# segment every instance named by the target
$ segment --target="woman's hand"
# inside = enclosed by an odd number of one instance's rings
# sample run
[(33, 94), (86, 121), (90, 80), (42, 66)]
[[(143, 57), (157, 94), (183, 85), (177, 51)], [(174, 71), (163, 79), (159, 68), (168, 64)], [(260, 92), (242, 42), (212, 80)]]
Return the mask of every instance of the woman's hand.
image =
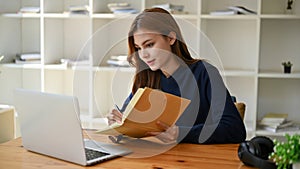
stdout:
[(162, 122), (158, 121), (157, 123), (158, 127), (164, 130), (163, 132), (147, 132), (147, 136), (154, 136), (160, 140), (166, 143), (171, 143), (176, 142), (177, 138), (178, 138), (179, 132), (178, 126), (174, 125), (173, 126), (169, 126), (166, 124)]
[(122, 117), (123, 115), (119, 110), (115, 109), (112, 109), (110, 113), (109, 113), (107, 117), (108, 121), (109, 126), (110, 125), (116, 122), (119, 123), (123, 122), (122, 121)]

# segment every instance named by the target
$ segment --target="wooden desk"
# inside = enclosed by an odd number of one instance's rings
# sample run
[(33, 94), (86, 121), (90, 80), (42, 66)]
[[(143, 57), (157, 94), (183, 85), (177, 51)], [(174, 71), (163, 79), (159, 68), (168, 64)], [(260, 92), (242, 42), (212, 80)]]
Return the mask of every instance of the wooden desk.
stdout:
[[(250, 169), (251, 167), (246, 166), (238, 159), (237, 152), (238, 144), (203, 145), (187, 144), (178, 144), (167, 151), (157, 155), (141, 158), (134, 157), (134, 155), (138, 153), (134, 152), (131, 156), (122, 157), (114, 159), (89, 167), (85, 167), (74, 164), (49, 157), (30, 152), (21, 147), (21, 138), (18, 138), (5, 143), (0, 144), (0, 168), (19, 169), (52, 168), (62, 168), (66, 169), (75, 168), (90, 168), (113, 169), (113, 168), (124, 169), (186, 169), (200, 168), (207, 169), (216, 169), (220, 168), (225, 169)], [(145, 150), (141, 151), (145, 153)]]

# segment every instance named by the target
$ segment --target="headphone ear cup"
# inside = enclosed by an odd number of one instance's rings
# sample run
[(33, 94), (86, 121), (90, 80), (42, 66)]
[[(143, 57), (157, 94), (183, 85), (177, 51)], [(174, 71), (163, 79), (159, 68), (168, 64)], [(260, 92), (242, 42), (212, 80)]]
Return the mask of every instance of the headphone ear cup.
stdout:
[(248, 141), (247, 144), (249, 152), (255, 156), (258, 156), (259, 157), (261, 153), (260, 148), (256, 143), (252, 141)]
[(241, 143), (240, 144), (238, 148), (238, 156), (239, 158), (245, 165), (257, 167), (257, 168), (276, 169), (277, 167), (273, 161), (268, 160), (268, 156), (273, 150), (274, 145), (273, 141), (266, 137), (261, 136), (257, 136), (255, 137), (249, 141), (245, 141)]
[(256, 156), (257, 156), (265, 160), (268, 160), (268, 157), (271, 152), (273, 152), (274, 143), (273, 142), (270, 138), (263, 136), (257, 136), (253, 138), (248, 142), (251, 142), (253, 146), (254, 148), (255, 146), (255, 150)]
[(238, 156), (239, 158), (244, 164), (252, 166), (250, 165), (252, 165), (251, 154), (249, 151), (248, 141), (245, 141), (241, 143), (240, 144), (238, 148)]
[(238, 156), (241, 161), (245, 164), (249, 166), (255, 166), (259, 163), (260, 159), (254, 154), (256, 154), (256, 150), (254, 144), (249, 141), (245, 141), (241, 143), (240, 144), (238, 150)]

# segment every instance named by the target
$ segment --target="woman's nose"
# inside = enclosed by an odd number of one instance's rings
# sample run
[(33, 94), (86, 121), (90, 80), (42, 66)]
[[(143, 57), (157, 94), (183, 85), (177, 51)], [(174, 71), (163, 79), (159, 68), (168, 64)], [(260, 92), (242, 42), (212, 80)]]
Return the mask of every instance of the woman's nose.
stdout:
[(141, 49), (140, 52), (140, 56), (144, 58), (145, 58), (149, 57), (149, 53), (147, 49)]

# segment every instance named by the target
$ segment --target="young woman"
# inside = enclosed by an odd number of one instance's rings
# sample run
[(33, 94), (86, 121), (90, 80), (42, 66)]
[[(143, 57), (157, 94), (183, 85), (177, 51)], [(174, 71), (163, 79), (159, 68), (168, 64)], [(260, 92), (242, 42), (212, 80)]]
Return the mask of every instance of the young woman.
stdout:
[[(148, 132), (146, 136), (155, 136), (164, 142), (173, 142), (204, 143), (208, 144), (213, 143), (239, 143), (245, 140), (246, 136), (245, 126), (231, 98), (230, 94), (226, 88), (220, 75), (217, 69), (206, 61), (192, 58), (182, 37), (180, 29), (176, 22), (169, 12), (160, 8), (154, 8), (145, 10), (135, 18), (131, 26), (128, 36), (129, 51), (128, 60), (136, 69), (136, 72), (131, 94), (126, 100), (122, 108), (124, 110), (132, 97), (139, 88), (148, 87), (161, 90), (166, 92), (192, 100), (190, 104), (174, 126), (168, 126), (160, 121), (156, 124), (165, 131), (162, 132)], [(109, 124), (121, 121), (122, 114), (119, 110), (113, 109), (108, 117)]]

